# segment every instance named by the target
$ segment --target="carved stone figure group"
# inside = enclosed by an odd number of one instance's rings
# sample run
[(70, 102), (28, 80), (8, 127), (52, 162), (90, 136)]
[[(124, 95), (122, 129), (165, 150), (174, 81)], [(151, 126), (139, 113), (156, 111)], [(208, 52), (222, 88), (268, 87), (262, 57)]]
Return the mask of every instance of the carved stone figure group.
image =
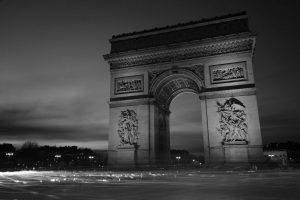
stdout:
[(136, 112), (133, 110), (126, 109), (128, 110), (121, 111), (120, 120), (119, 118), (118, 127), (118, 131), (117, 131), (120, 138), (120, 146), (128, 145), (132, 145), (137, 146), (138, 138), (139, 138), (138, 125), (138, 121)]
[(124, 93), (135, 92), (142, 91), (143, 89), (143, 83), (141, 79), (134, 79), (132, 80), (121, 80), (116, 82), (116, 92), (119, 93)]
[(230, 80), (238, 79), (243, 78), (244, 78), (244, 72), (242, 67), (232, 67), (234, 68), (221, 69), (213, 70), (212, 73), (212, 77), (213, 81)]
[(235, 98), (231, 98), (226, 100), (223, 104), (219, 102), (217, 102), (219, 117), (219, 127), (217, 128), (218, 132), (222, 135), (223, 139), (224, 142), (245, 141), (247, 141), (248, 128), (246, 118), (245, 106), (242, 102)]

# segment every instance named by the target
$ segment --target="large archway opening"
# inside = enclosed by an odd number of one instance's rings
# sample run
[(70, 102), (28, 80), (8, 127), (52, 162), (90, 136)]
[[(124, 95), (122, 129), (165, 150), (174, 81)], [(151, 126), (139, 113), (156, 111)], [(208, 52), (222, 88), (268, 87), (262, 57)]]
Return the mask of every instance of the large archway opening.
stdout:
[(182, 92), (175, 97), (171, 102), (169, 107), (170, 111), (170, 156), (172, 164), (177, 165), (193, 165), (195, 166), (204, 164), (204, 155), (203, 136), (201, 116), (201, 106), (199, 98), (199, 95), (192, 92)]
[(158, 122), (158, 129), (156, 133), (158, 145), (157, 146), (157, 161), (160, 163), (165, 163), (171, 161), (171, 164), (193, 164), (198, 165), (203, 162), (202, 156), (203, 154), (203, 138), (201, 123), (201, 108), (200, 101), (198, 97), (199, 93), (201, 93), (203, 86), (203, 79), (195, 73), (189, 69), (172, 67), (174, 68), (168, 70), (157, 76), (151, 85), (150, 90), (151, 94), (155, 97), (156, 102), (158, 106), (158, 112), (157, 116)]

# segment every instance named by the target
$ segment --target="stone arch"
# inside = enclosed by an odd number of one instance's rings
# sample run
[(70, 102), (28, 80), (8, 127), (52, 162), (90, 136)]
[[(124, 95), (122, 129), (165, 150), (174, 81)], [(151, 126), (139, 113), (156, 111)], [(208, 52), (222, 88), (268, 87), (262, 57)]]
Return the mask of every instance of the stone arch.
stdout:
[(182, 68), (176, 68), (172, 67), (174, 68), (165, 71), (157, 76), (153, 81), (150, 86), (150, 94), (153, 95), (157, 102), (165, 108), (168, 109), (169, 105), (174, 98), (179, 94), (183, 92), (191, 92), (199, 94), (204, 86), (204, 82), (200, 76), (188, 69)]
[[(252, 62), (256, 40), (248, 26), (248, 20), (245, 14), (240, 13), (211, 19), (161, 28), (157, 28), (145, 31), (119, 35), (111, 37), (111, 52), (103, 56), (110, 66), (111, 78), (110, 85), (111, 89), (109, 105), (110, 109), (108, 155), (108, 164), (114, 166), (122, 165), (127, 166), (156, 165), (160, 163), (167, 163), (169, 158), (169, 103), (181, 92), (192, 92), (199, 95), (203, 131), (205, 162), (214, 164), (219, 163), (261, 162), (263, 156), (261, 135)], [(233, 123), (231, 115), (238, 118), (246, 114), (247, 123), (247, 141), (232, 141), (224, 136), (234, 134), (236, 124)], [(138, 139), (131, 144), (125, 141), (126, 145), (122, 144), (122, 134), (117, 133), (120, 128), (120, 118), (127, 118), (132, 125), (137, 121), (137, 127), (135, 132), (130, 129), (125, 129), (125, 134), (132, 134)], [(232, 104), (241, 104), (236, 102), (240, 102), (244, 105), (242, 109), (237, 109)], [(229, 127), (224, 125), (228, 122), (233, 124)], [(128, 117), (125, 112), (134, 113)], [(174, 66), (175, 63), (181, 66)], [(228, 112), (231, 116), (227, 117)]]

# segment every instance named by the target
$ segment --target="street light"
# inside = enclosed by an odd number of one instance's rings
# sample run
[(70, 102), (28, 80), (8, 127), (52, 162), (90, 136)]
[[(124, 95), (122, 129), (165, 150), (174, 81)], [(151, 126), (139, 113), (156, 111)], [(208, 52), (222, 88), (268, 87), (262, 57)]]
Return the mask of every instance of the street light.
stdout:
[(7, 152), (5, 155), (9, 157), (13, 156), (15, 154), (12, 152)]
[(61, 156), (62, 155), (58, 154), (53, 157), (57, 158), (61, 158)]
[(176, 156), (177, 164), (178, 165), (179, 165), (179, 161), (181, 158), (181, 156)]

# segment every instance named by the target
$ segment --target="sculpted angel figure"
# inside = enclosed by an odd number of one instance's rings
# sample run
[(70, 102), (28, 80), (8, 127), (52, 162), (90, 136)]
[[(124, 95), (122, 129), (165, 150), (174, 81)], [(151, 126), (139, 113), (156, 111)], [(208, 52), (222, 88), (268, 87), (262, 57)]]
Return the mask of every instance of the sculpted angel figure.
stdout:
[(220, 115), (219, 124), (220, 124), (218, 128), (217, 129), (219, 133), (223, 136), (223, 141), (227, 142), (240, 141), (247, 141), (248, 128), (246, 120), (245, 106), (242, 102), (235, 98), (230, 98), (224, 102), (224, 104), (217, 102), (219, 117)]

